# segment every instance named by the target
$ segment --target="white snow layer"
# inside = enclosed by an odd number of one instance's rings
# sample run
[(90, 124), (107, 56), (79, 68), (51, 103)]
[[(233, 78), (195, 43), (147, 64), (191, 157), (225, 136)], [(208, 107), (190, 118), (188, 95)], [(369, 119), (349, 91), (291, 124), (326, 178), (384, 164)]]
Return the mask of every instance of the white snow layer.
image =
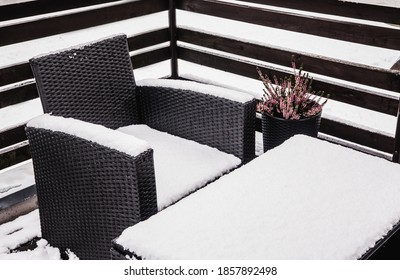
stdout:
[(203, 84), (197, 82), (189, 81), (165, 79), (146, 79), (138, 82), (137, 83), (138, 86), (145, 86), (164, 87), (183, 90), (189, 90), (203, 93), (205, 94), (223, 98), (241, 103), (245, 103), (250, 101), (255, 98), (251, 95), (243, 92), (211, 85)]
[(144, 16), (92, 27), (75, 31), (45, 37), (0, 47), (0, 53), (2, 54), (2, 58), (0, 62), (0, 66), (12, 65), (16, 63), (26, 62), (31, 58), (40, 54), (70, 47), (87, 42), (92, 41), (118, 33), (124, 33), (131, 37), (149, 31), (167, 27), (168, 23), (167, 12), (162, 12)]
[(32, 160), (27, 160), (14, 166), (1, 170), (0, 171), (0, 199), (6, 196), (23, 189), (27, 187), (32, 186), (35, 182), (33, 169)]
[[(51, 55), (57, 54), (63, 52), (74, 50), (84, 50), (85, 48), (89, 48), (93, 45), (98, 43), (104, 40), (107, 40), (113, 38), (117, 36), (127, 36), (126, 34), (122, 33), (117, 33), (110, 35), (90, 41), (88, 41), (82, 42), (73, 46), (68, 47), (50, 51), (39, 54), (34, 56), (32, 59), (37, 59)], [(76, 55), (76, 53), (73, 54)]]
[(0, 225), (0, 256), (3, 254), (7, 254), (8, 252), (29, 241), (36, 237), (41, 237), (41, 231), (39, 219), (39, 210), (35, 210), (25, 215), (21, 216), (14, 220), (10, 222)]
[(188, 140), (163, 132), (155, 130), (145, 125), (133, 125), (120, 128), (117, 130), (144, 140), (150, 144), (154, 152), (154, 159), (156, 183), (158, 207), (161, 210), (194, 191), (239, 165), (241, 163), (240, 159), (234, 156), (220, 151), (214, 148), (200, 144), (194, 141)]
[(120, 151), (132, 156), (137, 156), (150, 148), (149, 144), (142, 140), (132, 136), (121, 133), (115, 130), (110, 129), (103, 126), (86, 122), (71, 118), (67, 118), (56, 116), (52, 116), (48, 114), (43, 115), (35, 118), (28, 122), (27, 126), (30, 127), (40, 128), (65, 133), (79, 137), (83, 139), (97, 143), (106, 147)]
[(37, 246), (38, 245), (35, 249), (31, 250), (16, 252), (9, 254), (0, 254), (0, 260), (61, 260), (60, 254), (60, 250), (57, 248), (50, 246), (46, 240), (42, 239), (37, 242)]
[(247, 164), (145, 221), (125, 230), (117, 240), (123, 247), (147, 259), (355, 259), (360, 257), (398, 222), (400, 217), (400, 166), (391, 162), (320, 140), (302, 136), (295, 136), (282, 145), (266, 153)]
[(362, 3), (376, 5), (392, 7), (395, 7), (400, 8), (400, 1), (398, 0), (352, 0), (348, 2), (351, 2)]
[[(259, 45), (269, 46), (291, 50), (295, 53), (300, 52), (307, 54), (313, 54), (319, 56), (372, 66), (386, 69), (390, 69), (400, 56), (400, 52), (396, 50), (387, 49), (338, 40), (275, 28), (252, 24), (185, 11), (177, 10), (177, 23), (178, 27), (204, 32), (234, 39)], [(288, 55), (288, 62), (287, 66), (290, 66), (291, 57)], [(306, 71), (308, 65), (304, 65)], [(245, 5), (254, 5), (248, 3)]]
[[(60, 249), (50, 246), (46, 239), (40, 239), (36, 242), (37, 246), (34, 250), (19, 251), (15, 250), (21, 245), (31, 240), (36, 237), (41, 237), (39, 210), (35, 210), (25, 215), (21, 216), (14, 220), (0, 225), (0, 260), (61, 260)], [(80, 259), (68, 249), (66, 251), (69, 260), (76, 260)]]

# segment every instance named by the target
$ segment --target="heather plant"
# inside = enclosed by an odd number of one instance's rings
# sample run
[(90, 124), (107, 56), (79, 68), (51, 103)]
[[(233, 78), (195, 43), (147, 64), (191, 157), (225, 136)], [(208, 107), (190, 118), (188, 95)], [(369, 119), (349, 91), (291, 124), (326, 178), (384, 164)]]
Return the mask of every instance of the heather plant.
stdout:
[(297, 120), (314, 116), (320, 113), (326, 101), (326, 100), (321, 104), (321, 99), (324, 94), (322, 90), (317, 92), (312, 90), (312, 78), (310, 78), (308, 73), (303, 73), (302, 66), (297, 70), (295, 62), (292, 61), (293, 74), (280, 80), (275, 76), (273, 76), (274, 84), (266, 74), (265, 76), (257, 66), (257, 69), (258, 74), (264, 85), (264, 93), (262, 99), (259, 103), (257, 108), (259, 112), (266, 113), (274, 117)]

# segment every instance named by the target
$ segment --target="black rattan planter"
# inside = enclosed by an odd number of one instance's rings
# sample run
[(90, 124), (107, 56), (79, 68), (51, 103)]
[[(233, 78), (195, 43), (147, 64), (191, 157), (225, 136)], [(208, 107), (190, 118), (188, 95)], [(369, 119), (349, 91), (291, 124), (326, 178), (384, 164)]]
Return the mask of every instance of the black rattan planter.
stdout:
[(308, 136), (317, 137), (321, 119), (321, 111), (320, 113), (312, 117), (306, 119), (294, 120), (289, 120), (273, 117), (267, 114), (263, 113), (262, 116), (262, 124), (263, 140), (264, 152), (265, 152), (281, 144), (288, 139), (293, 136), (297, 134), (303, 134)]

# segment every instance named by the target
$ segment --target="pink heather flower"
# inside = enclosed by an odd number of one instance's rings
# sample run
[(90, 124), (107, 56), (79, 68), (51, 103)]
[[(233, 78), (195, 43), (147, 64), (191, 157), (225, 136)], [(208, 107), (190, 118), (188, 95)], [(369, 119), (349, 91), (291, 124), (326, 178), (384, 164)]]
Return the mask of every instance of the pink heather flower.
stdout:
[(292, 61), (293, 75), (279, 80), (275, 75), (273, 78), (274, 84), (268, 76), (263, 74), (259, 68), (256, 68), (260, 78), (264, 85), (264, 94), (256, 109), (260, 112), (264, 112), (272, 116), (279, 117), (286, 119), (300, 119), (310, 117), (316, 115), (321, 112), (322, 108), (326, 102), (320, 103), (323, 92), (321, 91), (316, 92), (311, 90), (312, 78), (302, 72), (302, 67), (297, 70), (294, 60)]

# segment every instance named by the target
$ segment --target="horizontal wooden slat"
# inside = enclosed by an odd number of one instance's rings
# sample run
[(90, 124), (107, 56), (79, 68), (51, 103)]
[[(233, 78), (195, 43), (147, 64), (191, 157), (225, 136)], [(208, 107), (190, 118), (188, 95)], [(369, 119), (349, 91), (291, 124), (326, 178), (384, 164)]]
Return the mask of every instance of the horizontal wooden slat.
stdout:
[(320, 132), (327, 134), (352, 142), (391, 154), (394, 152), (394, 138), (359, 128), (327, 119), (322, 119), (321, 121)]
[(220, 36), (208, 34), (201, 32), (184, 29), (178, 29), (178, 40), (214, 49), (248, 57), (261, 60), (268, 62), (285, 66), (290, 66), (291, 58), (293, 54), (299, 67), (302, 63), (307, 71), (331, 77), (380, 88), (395, 91), (400, 91), (400, 72), (393, 71), (375, 68), (364, 65), (357, 64), (336, 60), (330, 58), (310, 55), (276, 47), (258, 45), (245, 42)]
[(334, 19), (329, 19), (306, 15), (302, 15), (285, 11), (285, 12), (272, 9), (262, 8), (256, 8), (246, 5), (234, 3), (229, 3), (217, 0), (179, 0), (177, 6), (177, 8), (193, 12), (255, 24), (281, 29), (346, 41), (391, 49), (399, 49), (400, 43), (400, 30), (383, 27), (367, 25), (351, 22), (346, 22)]
[[(32, 185), (11, 194), (5, 197), (0, 198), (0, 212), (1, 214), (3, 209), (4, 210), (17, 204), (22, 202), (27, 199), (35, 195), (36, 195), (36, 186)], [(1, 225), (1, 221), (0, 219), (0, 223)]]
[(134, 69), (135, 69), (149, 65), (160, 62), (170, 59), (170, 52), (169, 47), (165, 47), (148, 52), (136, 55), (131, 57), (132, 64)]
[(30, 84), (26, 85), (19, 87), (18, 87), (2, 92), (0, 92), (0, 109), (4, 107), (8, 106), (29, 100), (33, 99), (38, 97), (38, 94), (35, 83)]
[(19, 64), (15, 64), (0, 68), (0, 86), (2, 86), (13, 83), (33, 78), (33, 76), (29, 63), (21, 63)]
[[(16, 193), (9, 194), (9, 195), (1, 199), (0, 200), (0, 225), (16, 219), (21, 216), (29, 213), (38, 208), (38, 202), (36, 192), (36, 187), (29, 187)], [(11, 202), (17, 198), (21, 198), (15, 203), (10, 205), (9, 201)], [(21, 247), (21, 252), (25, 248)], [(36, 242), (39, 238), (35, 237)], [(24, 192), (21, 196), (20, 192)]]
[(335, 0), (308, 0), (306, 5), (304, 1), (294, 0), (247, 0), (244, 2), (250, 2), (268, 5), (299, 10), (327, 14), (374, 21), (390, 23), (396, 24), (400, 24), (400, 8), (380, 6), (365, 4), (361, 3), (347, 2)]
[(37, 0), (35, 1), (16, 3), (0, 6), (0, 21), (20, 18), (37, 15), (59, 11), (76, 8), (88, 6), (98, 4), (119, 1), (117, 0), (84, 0), (86, 1), (78, 0), (59, 1), (49, 0)]
[[(331, 99), (339, 101), (392, 115), (397, 115), (398, 100), (395, 98), (391, 98), (374, 94), (355, 88), (336, 83), (331, 83), (320, 81), (314, 78), (313, 85), (314, 90), (323, 90), (327, 94), (329, 94)], [(256, 71), (256, 65), (253, 64), (246, 61), (234, 60), (227, 57), (220, 56), (187, 48), (179, 47), (178, 50), (178, 58), (202, 65), (251, 78), (258, 79), (258, 75)], [(283, 77), (289, 75), (287, 73), (273, 69), (270, 69), (261, 67), (262, 71), (266, 74), (270, 76), (276, 75), (278, 77)]]
[(0, 132), (0, 149), (10, 146), (23, 141), (27, 140), (27, 138), (25, 132), (25, 125), (22, 125), (3, 132)]
[(148, 47), (169, 41), (169, 33), (168, 28), (164, 28), (164, 29), (155, 30), (150, 32), (141, 34), (128, 38), (128, 42), (129, 48), (130, 51), (137, 50), (139, 49)]
[(127, 2), (106, 7), (59, 16), (45, 18), (33, 21), (0, 27), (0, 46), (43, 37), (62, 33), (86, 28), (99, 25), (141, 16), (167, 10), (168, 8), (168, 2), (161, 0), (143, 0), (139, 1)]
[(0, 170), (13, 165), (29, 159), (31, 158), (28, 145), (27, 145), (11, 151), (1, 154), (0, 155)]
[(313, 88), (317, 90), (322, 90), (329, 94), (329, 98), (338, 101), (357, 106), (366, 109), (374, 110), (375, 111), (394, 116), (397, 116), (398, 100), (395, 96), (385, 96), (377, 95), (372, 91), (360, 89), (334, 82), (325, 82), (314, 80), (313, 83)]
[(46, 0), (35, 0), (35, 1), (11, 3), (12, 4), (2, 5), (0, 7), (0, 21), (3, 21), (39, 15), (71, 9), (85, 7), (93, 5), (102, 4), (106, 3), (120, 1), (118, 0), (86, 0), (84, 1), (78, 0), (60, 1)]

